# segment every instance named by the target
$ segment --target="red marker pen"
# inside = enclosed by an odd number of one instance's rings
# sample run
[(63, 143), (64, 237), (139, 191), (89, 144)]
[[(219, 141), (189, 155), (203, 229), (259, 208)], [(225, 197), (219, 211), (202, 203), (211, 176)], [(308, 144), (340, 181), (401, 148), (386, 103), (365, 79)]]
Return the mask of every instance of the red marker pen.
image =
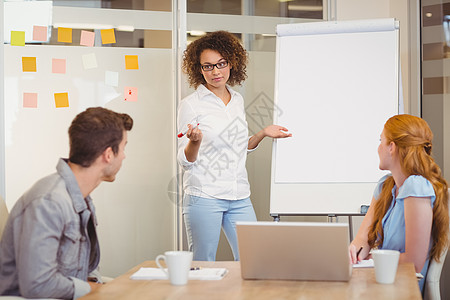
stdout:
[[(177, 137), (180, 138), (182, 137), (188, 132), (189, 128), (184, 131), (178, 134)], [(191, 129), (194, 129), (198, 127), (199, 125), (199, 123), (198, 123)], [(192, 123), (191, 125), (193, 125)]]

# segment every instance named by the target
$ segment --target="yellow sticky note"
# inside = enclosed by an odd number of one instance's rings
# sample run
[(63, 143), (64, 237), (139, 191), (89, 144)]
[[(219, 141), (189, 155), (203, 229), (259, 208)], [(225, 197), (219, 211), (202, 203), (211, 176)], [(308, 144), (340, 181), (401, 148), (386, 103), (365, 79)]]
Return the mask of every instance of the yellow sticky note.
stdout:
[(11, 45), (16, 46), (25, 46), (25, 32), (23, 31), (11, 31)]
[(22, 57), (22, 66), (23, 72), (36, 72), (37, 69), (36, 64), (36, 57)]
[(55, 104), (56, 108), (69, 107), (68, 93), (66, 92), (64, 93), (55, 93), (54, 96), (55, 100)]
[(72, 28), (67, 28), (59, 27), (58, 30), (58, 42), (72, 43)]
[(125, 61), (126, 69), (139, 69), (138, 62), (138, 56), (136, 55), (125, 55)]
[(116, 43), (115, 35), (114, 30), (115, 29), (103, 29), (105, 30), (101, 30), (102, 45), (103, 44), (107, 44)]

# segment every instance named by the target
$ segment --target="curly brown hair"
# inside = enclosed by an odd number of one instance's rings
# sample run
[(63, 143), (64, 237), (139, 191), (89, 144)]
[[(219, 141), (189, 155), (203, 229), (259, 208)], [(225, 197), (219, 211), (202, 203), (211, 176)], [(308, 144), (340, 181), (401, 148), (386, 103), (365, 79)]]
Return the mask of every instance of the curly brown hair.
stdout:
[(247, 52), (243, 47), (238, 39), (232, 34), (226, 31), (218, 31), (212, 32), (189, 44), (184, 52), (182, 67), (182, 69), (188, 76), (189, 86), (196, 88), (201, 84), (205, 84), (206, 82), (201, 72), (200, 56), (203, 51), (207, 49), (213, 50), (219, 52), (222, 57), (231, 65), (230, 76), (227, 82), (230, 86), (239, 85), (247, 78), (246, 67), (248, 60)]

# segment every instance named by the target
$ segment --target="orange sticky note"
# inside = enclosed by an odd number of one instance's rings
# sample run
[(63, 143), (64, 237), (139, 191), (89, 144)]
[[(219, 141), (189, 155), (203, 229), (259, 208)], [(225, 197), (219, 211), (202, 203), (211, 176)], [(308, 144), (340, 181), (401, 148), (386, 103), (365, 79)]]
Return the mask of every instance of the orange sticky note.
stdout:
[(59, 27), (58, 30), (58, 42), (72, 43), (72, 28), (67, 28)]
[(23, 93), (23, 107), (26, 108), (37, 108), (37, 93)]
[(53, 58), (52, 61), (52, 73), (56, 73), (65, 74), (66, 72), (66, 59), (57, 59)]
[(107, 44), (116, 43), (115, 35), (114, 30), (115, 29), (103, 29), (105, 30), (101, 30), (102, 45), (103, 44)]
[(55, 104), (56, 108), (69, 107), (68, 93), (66, 92), (64, 93), (55, 93), (54, 96), (55, 100)]
[(36, 41), (42, 41), (46, 42), (47, 40), (47, 26), (33, 26), (33, 40)]
[(80, 45), (85, 46), (92, 47), (94, 46), (95, 36), (95, 32), (93, 32), (82, 30), (81, 33), (80, 41)]
[(125, 87), (124, 90), (124, 100), (130, 102), (137, 102), (137, 88), (135, 87)]
[(23, 72), (36, 72), (37, 69), (36, 64), (36, 57), (22, 57), (22, 66)]
[(138, 56), (136, 55), (125, 55), (125, 63), (126, 69), (139, 69), (138, 62)]
[(11, 31), (11, 45), (16, 46), (25, 46), (25, 32), (23, 31)]

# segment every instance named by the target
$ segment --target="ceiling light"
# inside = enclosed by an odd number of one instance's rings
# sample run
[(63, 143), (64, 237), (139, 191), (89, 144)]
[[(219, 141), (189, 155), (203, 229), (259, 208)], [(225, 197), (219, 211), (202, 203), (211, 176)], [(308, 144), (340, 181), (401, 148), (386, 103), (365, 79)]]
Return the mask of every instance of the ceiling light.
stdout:
[(202, 36), (206, 35), (206, 32), (204, 31), (192, 30), (187, 32), (192, 36)]
[(117, 31), (133, 32), (134, 32), (135, 29), (134, 26), (128, 25), (121, 25), (117, 26)]

